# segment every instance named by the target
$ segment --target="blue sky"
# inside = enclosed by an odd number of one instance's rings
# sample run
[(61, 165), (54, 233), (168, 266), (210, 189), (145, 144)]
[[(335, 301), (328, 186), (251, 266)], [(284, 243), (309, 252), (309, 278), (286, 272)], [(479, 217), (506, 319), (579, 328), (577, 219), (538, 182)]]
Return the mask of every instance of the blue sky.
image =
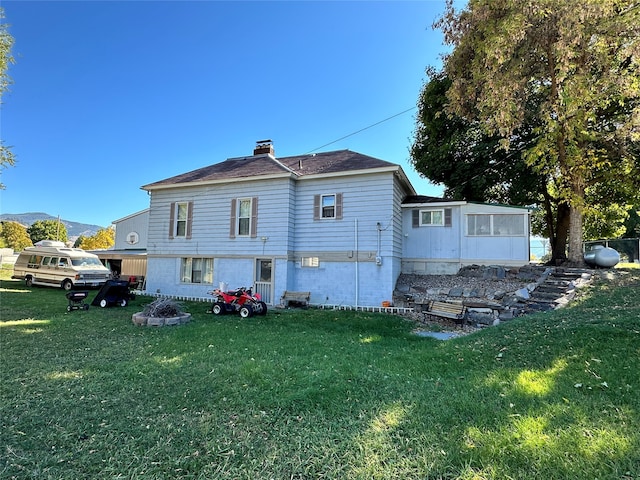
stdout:
[(427, 66), (439, 66), (443, 47), (441, 33), (430, 26), (444, 10), (444, 1), (313, 2), (125, 1), (2, 1), (15, 43), (13, 53), (17, 61), (8, 71), (14, 82), (3, 98), (0, 133), (17, 157), (17, 165), (2, 171), (1, 213), (45, 212), (69, 220), (105, 226), (118, 219), (148, 207), (149, 199), (143, 185), (234, 157), (250, 155), (257, 140), (273, 139), (276, 157), (304, 154), (402, 112), (406, 112), (316, 151), (348, 149), (402, 165), (419, 194), (439, 196), (443, 189), (421, 178), (412, 168), (408, 157), (414, 129), (417, 102)]

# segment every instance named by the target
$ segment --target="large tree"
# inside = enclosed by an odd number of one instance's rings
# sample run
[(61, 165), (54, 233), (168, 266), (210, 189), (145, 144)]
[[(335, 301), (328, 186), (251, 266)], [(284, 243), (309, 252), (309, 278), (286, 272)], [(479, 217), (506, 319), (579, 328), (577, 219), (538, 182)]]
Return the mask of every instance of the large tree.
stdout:
[(534, 232), (548, 237), (552, 247), (552, 262), (564, 260), (569, 222), (569, 209), (560, 203), (549, 177), (527, 165), (523, 154), (534, 142), (535, 119), (531, 119), (512, 136), (511, 148), (506, 150), (500, 146), (501, 136), (487, 134), (479, 123), (472, 119), (468, 120), (447, 111), (447, 92), (452, 83), (444, 74), (429, 70), (430, 79), (423, 87), (418, 104), (418, 113), (411, 153), (411, 160), (416, 170), (431, 180), (445, 186), (444, 197), (470, 201), (496, 202), (520, 205), (535, 205), (539, 207), (534, 218)]
[(507, 151), (499, 147), (500, 136), (486, 134), (479, 123), (453, 114), (447, 114), (447, 92), (452, 82), (441, 73), (430, 71), (430, 81), (423, 86), (418, 104), (418, 114), (411, 153), (411, 161), (416, 170), (431, 180), (445, 186), (444, 197), (472, 201), (490, 201), (526, 205), (534, 203), (545, 186), (545, 176), (533, 171), (523, 160), (521, 152), (532, 140), (532, 126), (526, 126), (516, 133), (518, 147)]
[(454, 48), (444, 59), (444, 72), (452, 82), (447, 90), (448, 112), (480, 126), (487, 136), (500, 136), (500, 146), (509, 152), (518, 132), (528, 125), (534, 125), (533, 140), (525, 149), (525, 159), (530, 166), (553, 183), (559, 207), (569, 210), (569, 261), (582, 264), (583, 217), (588, 209), (588, 189), (611, 182), (627, 182), (626, 187), (618, 190), (638, 191), (638, 161), (634, 146), (640, 137), (640, 5), (628, 0), (537, 0), (526, 2), (518, 0), (470, 0), (466, 8), (457, 12), (449, 0), (446, 11), (436, 26), (444, 31), (445, 41)]
[[(566, 259), (566, 246), (569, 221), (569, 209), (566, 201), (559, 196), (552, 176), (543, 174), (527, 164), (524, 157), (528, 149), (536, 143), (536, 119), (531, 117), (512, 135), (508, 151), (500, 147), (501, 138), (496, 135), (488, 136), (477, 122), (468, 121), (454, 114), (447, 114), (447, 92), (452, 82), (441, 73), (430, 71), (430, 79), (423, 87), (418, 104), (418, 113), (411, 154), (411, 159), (416, 170), (433, 181), (445, 186), (444, 197), (470, 201), (497, 202), (521, 205), (534, 205), (538, 207), (533, 217), (533, 232), (545, 236), (550, 240), (552, 256), (550, 262), (555, 264)], [(589, 207), (585, 212), (585, 239), (617, 237), (624, 229), (623, 224), (628, 215), (628, 199), (633, 197), (633, 192), (629, 191), (629, 182), (625, 180), (597, 184), (587, 189), (587, 202)], [(618, 172), (618, 179), (624, 178), (629, 172)], [(536, 111), (533, 104), (527, 111)], [(533, 95), (531, 101), (537, 101)]]
[(113, 246), (115, 242), (115, 230), (113, 227), (99, 229), (95, 235), (88, 237), (83, 237), (82, 241), (79, 243), (79, 247), (85, 250), (90, 250), (107, 249)]
[(0, 237), (5, 247), (11, 248), (15, 251), (21, 251), (25, 248), (33, 245), (25, 226), (15, 221), (4, 221), (0, 223)]
[(34, 244), (42, 240), (55, 240), (63, 242), (66, 242), (68, 235), (66, 227), (63, 223), (57, 220), (39, 220), (34, 222), (31, 226), (27, 228), (27, 232)]
[[(0, 6), (0, 106), (4, 92), (7, 90), (11, 80), (7, 72), (10, 64), (14, 62), (14, 58), (11, 54), (11, 50), (14, 42), (13, 38), (8, 31), (8, 25), (3, 22), (4, 16), (4, 11)], [(4, 140), (0, 138), (0, 171), (6, 167), (15, 165), (15, 156), (9, 147), (4, 145)], [(0, 182), (0, 189), (4, 189), (4, 185)]]

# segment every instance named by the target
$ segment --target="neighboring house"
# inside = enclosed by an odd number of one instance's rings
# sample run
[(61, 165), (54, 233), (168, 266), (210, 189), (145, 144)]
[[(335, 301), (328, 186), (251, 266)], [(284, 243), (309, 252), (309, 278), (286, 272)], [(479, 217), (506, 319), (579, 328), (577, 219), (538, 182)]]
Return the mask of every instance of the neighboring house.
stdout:
[(93, 251), (108, 268), (123, 279), (135, 278), (142, 281), (146, 276), (147, 264), (147, 240), (149, 217), (149, 208), (112, 222), (115, 227), (115, 241), (112, 249)]
[[(252, 156), (236, 158), (143, 186), (150, 196), (147, 248), (147, 291), (183, 296), (203, 296), (223, 282), (231, 288), (252, 287), (270, 304), (278, 304), (284, 291), (310, 291), (312, 304), (373, 306), (390, 299), (400, 273), (454, 272), (467, 260), (505, 264), (528, 263), (528, 230), (529, 212), (512, 209), (419, 197), (399, 165), (347, 150), (280, 158), (276, 158), (271, 143), (257, 145)], [(515, 229), (510, 244), (515, 248), (505, 249), (497, 228), (499, 221), (490, 216), (502, 214), (504, 209), (518, 213), (524, 229)], [(480, 228), (488, 220), (495, 233), (480, 233)]]

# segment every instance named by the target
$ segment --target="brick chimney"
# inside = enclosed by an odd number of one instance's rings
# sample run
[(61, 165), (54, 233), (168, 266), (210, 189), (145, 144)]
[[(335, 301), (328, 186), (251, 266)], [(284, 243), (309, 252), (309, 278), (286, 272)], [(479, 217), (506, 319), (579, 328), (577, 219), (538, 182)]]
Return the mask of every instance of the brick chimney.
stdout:
[(254, 149), (253, 155), (265, 154), (269, 154), (273, 156), (275, 152), (274, 149), (272, 140), (269, 139), (265, 140), (261, 140), (256, 142), (256, 146)]

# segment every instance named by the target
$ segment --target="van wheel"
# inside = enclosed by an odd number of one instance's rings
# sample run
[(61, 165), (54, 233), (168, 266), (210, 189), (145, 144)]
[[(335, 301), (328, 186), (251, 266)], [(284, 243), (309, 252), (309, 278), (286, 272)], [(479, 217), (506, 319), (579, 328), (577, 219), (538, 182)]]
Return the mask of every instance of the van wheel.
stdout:
[(67, 279), (62, 282), (62, 288), (66, 291), (70, 291), (73, 287), (73, 283), (68, 279)]
[(27, 287), (32, 287), (33, 285), (33, 278), (29, 276), (25, 279), (25, 283)]

